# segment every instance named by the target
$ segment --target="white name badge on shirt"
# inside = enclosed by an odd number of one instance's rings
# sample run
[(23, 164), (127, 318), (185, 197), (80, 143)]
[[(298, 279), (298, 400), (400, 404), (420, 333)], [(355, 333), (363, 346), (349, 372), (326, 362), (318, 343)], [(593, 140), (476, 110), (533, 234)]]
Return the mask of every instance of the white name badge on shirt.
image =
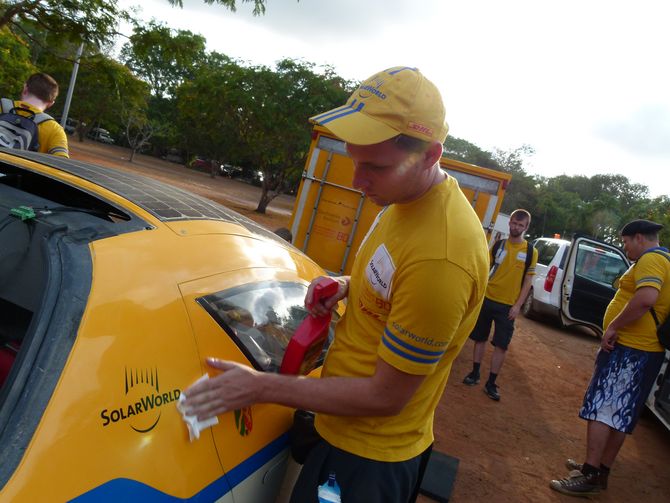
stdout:
[(392, 280), (395, 272), (395, 266), (391, 257), (384, 244), (382, 244), (376, 250), (368, 264), (365, 270), (366, 276), (372, 288), (386, 301), (390, 298)]
[(501, 264), (503, 261), (507, 253), (502, 247), (500, 248), (496, 254), (495, 259), (495, 263), (497, 264)]
[(517, 256), (517, 260), (525, 262), (527, 256), (526, 252), (518, 252)]

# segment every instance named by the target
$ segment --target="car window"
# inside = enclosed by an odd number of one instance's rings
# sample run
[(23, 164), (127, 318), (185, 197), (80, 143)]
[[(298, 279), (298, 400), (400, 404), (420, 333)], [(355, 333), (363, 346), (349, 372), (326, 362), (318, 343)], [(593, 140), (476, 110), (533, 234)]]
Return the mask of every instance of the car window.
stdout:
[(580, 243), (578, 248), (576, 260), (575, 274), (607, 286), (612, 286), (614, 280), (623, 274), (627, 270), (628, 266), (621, 256), (615, 253), (591, 246), (584, 243)]
[[(197, 300), (234, 341), (257, 369), (270, 372), (278, 372), (288, 343), (299, 325), (307, 315), (304, 303), (307, 286), (299, 283), (271, 281), (267, 281), (238, 287), (202, 297)], [(335, 323), (339, 316), (334, 312), (330, 328), (328, 340), (316, 365), (321, 365), (327, 349), (333, 337)]]
[(550, 242), (544, 241), (539, 243), (536, 247), (538, 251), (538, 263), (548, 266), (553, 259), (560, 247), (560, 243)]

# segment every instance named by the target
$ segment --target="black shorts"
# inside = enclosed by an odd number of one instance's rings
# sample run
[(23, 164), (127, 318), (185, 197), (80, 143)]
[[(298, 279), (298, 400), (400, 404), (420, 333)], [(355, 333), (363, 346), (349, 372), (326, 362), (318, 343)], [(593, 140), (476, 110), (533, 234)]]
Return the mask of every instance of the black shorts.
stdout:
[(514, 321), (508, 318), (510, 310), (512, 306), (493, 301), (485, 297), (477, 322), (469, 338), (478, 342), (484, 342), (488, 340), (492, 325), (495, 321), (495, 327), (492, 343), (495, 347), (507, 350), (511, 340), (514, 330)]
[(341, 491), (341, 501), (348, 503), (407, 503), (415, 500), (418, 486), (425, 464), (430, 453), (430, 448), (423, 453), (406, 461), (396, 462), (385, 462), (372, 460), (355, 455), (334, 447), (322, 439), (311, 451), (307, 458), (293, 489), (290, 503), (318, 503), (317, 488), (328, 480), (330, 472), (334, 474)]

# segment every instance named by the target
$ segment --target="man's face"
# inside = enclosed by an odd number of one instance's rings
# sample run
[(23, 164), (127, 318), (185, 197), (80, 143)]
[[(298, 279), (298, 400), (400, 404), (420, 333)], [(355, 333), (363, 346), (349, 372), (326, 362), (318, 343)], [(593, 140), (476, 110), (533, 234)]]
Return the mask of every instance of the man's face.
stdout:
[(639, 244), (640, 240), (639, 237), (642, 237), (638, 234), (631, 236), (622, 236), (623, 246), (624, 251), (629, 260), (634, 261), (640, 257), (641, 253)]
[(528, 219), (524, 218), (514, 218), (509, 220), (509, 229), (511, 237), (516, 238), (522, 236), (527, 229), (529, 224)]
[(418, 195), (418, 176), (421, 170), (420, 161), (423, 158), (421, 154), (415, 154), (402, 149), (398, 148), (393, 139), (381, 143), (367, 146), (347, 144), (347, 150), (354, 163), (355, 168), (353, 182), (353, 187), (361, 191), (377, 205), (384, 206), (395, 203), (401, 203), (411, 201)]

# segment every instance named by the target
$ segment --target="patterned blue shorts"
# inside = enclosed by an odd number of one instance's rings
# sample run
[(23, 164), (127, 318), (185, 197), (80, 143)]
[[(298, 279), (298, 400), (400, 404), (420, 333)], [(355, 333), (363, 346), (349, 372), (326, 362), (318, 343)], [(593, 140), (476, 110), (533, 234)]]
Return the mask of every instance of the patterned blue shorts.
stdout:
[(585, 395), (579, 415), (583, 419), (601, 422), (608, 425), (614, 429), (626, 433), (632, 433), (651, 388), (664, 360), (664, 352), (646, 352), (617, 344), (610, 353), (600, 350), (596, 358), (594, 373)]

